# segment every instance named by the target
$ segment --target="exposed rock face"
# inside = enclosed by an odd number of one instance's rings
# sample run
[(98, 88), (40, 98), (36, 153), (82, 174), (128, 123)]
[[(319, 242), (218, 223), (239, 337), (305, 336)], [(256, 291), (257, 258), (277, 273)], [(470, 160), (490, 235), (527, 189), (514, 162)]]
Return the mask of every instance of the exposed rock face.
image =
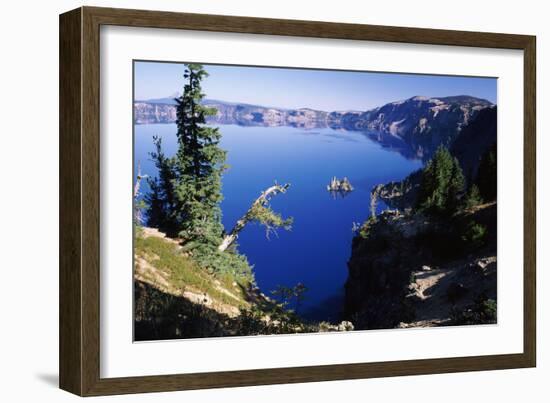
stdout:
[[(346, 286), (345, 318), (354, 323), (356, 329), (371, 329), (452, 324), (453, 312), (459, 312), (476, 303), (480, 298), (496, 300), (496, 202), (459, 214), (449, 219), (438, 219), (418, 214), (387, 211), (368, 224), (369, 228), (354, 238), (351, 257), (348, 263), (349, 275)], [(486, 227), (487, 234), (482, 244), (473, 244), (463, 239), (470, 222), (475, 222)]]
[[(311, 128), (326, 127), (326, 119), (327, 113), (306, 108), (293, 110), (289, 109), (273, 108), (255, 105), (232, 103), (214, 100), (204, 100), (203, 104), (216, 109), (216, 114), (207, 118), (210, 123), (229, 124), (235, 124), (245, 126), (289, 126), (305, 128)], [(136, 124), (165, 123), (175, 123), (176, 115), (175, 102), (171, 102), (167, 99), (148, 101), (138, 101), (134, 103), (134, 120)]]
[(137, 124), (166, 123), (174, 123), (176, 119), (176, 110), (174, 104), (166, 104), (143, 102), (139, 101), (134, 103), (134, 122)]
[(254, 105), (242, 104), (232, 104), (219, 101), (206, 100), (205, 104), (217, 110), (216, 115), (209, 118), (210, 122), (225, 124), (236, 124), (244, 126), (288, 126), (304, 128), (312, 128), (325, 127), (326, 116), (326, 112), (309, 109), (305, 108), (292, 110), (266, 107)]
[(401, 181), (392, 181), (386, 184), (377, 184), (371, 191), (371, 200), (382, 199), (390, 208), (404, 210), (415, 206), (420, 187), (422, 170), (419, 170), (414, 172)]
[(355, 123), (356, 129), (366, 129), (372, 132), (386, 134), (380, 140), (382, 144), (386, 143), (391, 147), (399, 147), (399, 141), (404, 142), (413, 154), (411, 156), (425, 160), (430, 158), (440, 144), (449, 147), (459, 135), (462, 129), (466, 126), (484, 109), (493, 106), (489, 101), (467, 96), (458, 96), (456, 97), (434, 98), (414, 97), (407, 100), (387, 104), (379, 108), (366, 112), (359, 117)]
[[(289, 126), (309, 129), (326, 127), (364, 132), (374, 140), (379, 142), (386, 147), (393, 148), (410, 158), (429, 159), (437, 147), (442, 144), (449, 147), (458, 136), (462, 128), (468, 125), (482, 110), (494, 106), (488, 101), (468, 96), (430, 98), (417, 96), (406, 100), (391, 103), (365, 112), (355, 111), (326, 112), (306, 108), (298, 109), (273, 108), (255, 105), (234, 103), (214, 100), (205, 100), (204, 104), (217, 110), (216, 115), (209, 118), (209, 123), (234, 124), (245, 126)], [(136, 124), (161, 123), (173, 123), (176, 117), (175, 102), (168, 99), (146, 101), (136, 101), (134, 105), (134, 120)]]

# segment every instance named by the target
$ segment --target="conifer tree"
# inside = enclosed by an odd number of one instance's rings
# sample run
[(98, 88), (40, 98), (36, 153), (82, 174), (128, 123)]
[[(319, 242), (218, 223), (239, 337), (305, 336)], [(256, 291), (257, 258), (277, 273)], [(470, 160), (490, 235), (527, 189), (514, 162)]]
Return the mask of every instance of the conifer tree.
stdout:
[(483, 203), (483, 201), (478, 187), (475, 183), (471, 185), (465, 198), (464, 205), (465, 208), (470, 208), (474, 207)]
[(184, 77), (186, 81), (182, 95), (176, 99), (178, 150), (174, 158), (174, 165), (175, 177), (173, 185), (176, 220), (179, 224), (178, 235), (185, 239), (211, 244), (219, 244), (223, 231), (221, 216), (220, 203), (222, 199), (221, 186), (221, 176), (225, 166), (226, 153), (219, 146), (220, 136), (219, 129), (205, 126), (206, 116), (214, 114), (216, 110), (200, 105), (203, 97), (201, 82), (208, 74), (200, 64), (187, 64), (185, 70)]
[(434, 212), (453, 212), (457, 209), (460, 197), (464, 191), (465, 183), (465, 179), (458, 160), (451, 155), (447, 148), (440, 146), (437, 150), (434, 156), (426, 165), (422, 173), (422, 179), (417, 206), (423, 209)]
[(449, 152), (448, 154), (451, 158), (452, 165), (451, 172), (448, 184), (446, 201), (445, 206), (445, 210), (448, 212), (453, 212), (457, 210), (459, 206), (460, 200), (464, 193), (466, 183), (464, 175), (462, 169), (458, 160), (456, 157), (452, 157)]
[(153, 140), (155, 147), (155, 151), (150, 153), (151, 158), (154, 163), (158, 173), (158, 177), (149, 177), (147, 179), (150, 191), (145, 197), (147, 208), (148, 225), (162, 230), (171, 235), (174, 234), (178, 227), (178, 222), (174, 209), (175, 202), (173, 188), (173, 183), (175, 179), (174, 164), (173, 158), (167, 158), (162, 150), (162, 138), (154, 135)]

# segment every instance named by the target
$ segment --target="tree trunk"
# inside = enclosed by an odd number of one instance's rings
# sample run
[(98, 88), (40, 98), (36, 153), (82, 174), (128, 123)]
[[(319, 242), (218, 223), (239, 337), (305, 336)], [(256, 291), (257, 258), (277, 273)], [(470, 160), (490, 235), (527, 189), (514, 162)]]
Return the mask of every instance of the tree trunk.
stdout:
[(146, 178), (149, 176), (145, 175), (141, 175), (141, 165), (139, 161), (138, 163), (138, 170), (134, 187), (134, 212), (136, 223), (141, 223), (141, 211), (137, 206), (137, 199), (139, 195), (140, 191), (140, 184), (141, 180)]
[(224, 237), (222, 243), (218, 246), (218, 250), (223, 252), (224, 251), (235, 242), (238, 237), (239, 232), (252, 220), (251, 213), (254, 207), (260, 205), (265, 206), (269, 202), (270, 198), (274, 196), (279, 193), (285, 193), (289, 186), (289, 183), (284, 185), (275, 185), (270, 187), (262, 192), (260, 196), (253, 202), (251, 206), (247, 211), (236, 223), (231, 232)]

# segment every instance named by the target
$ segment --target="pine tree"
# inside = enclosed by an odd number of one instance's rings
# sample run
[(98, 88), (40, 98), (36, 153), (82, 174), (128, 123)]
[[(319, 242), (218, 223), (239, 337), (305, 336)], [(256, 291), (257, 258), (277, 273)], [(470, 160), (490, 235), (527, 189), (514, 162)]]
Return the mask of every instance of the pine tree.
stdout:
[(434, 156), (426, 165), (422, 173), (422, 177), (419, 195), (417, 203), (417, 207), (433, 212), (445, 212), (452, 213), (457, 209), (459, 200), (464, 190), (465, 184), (465, 179), (458, 160), (451, 155), (447, 148), (440, 146), (437, 150)]
[(148, 184), (150, 188), (150, 192), (146, 195), (145, 200), (148, 207), (147, 212), (148, 224), (149, 226), (158, 228), (171, 235), (176, 231), (179, 222), (175, 214), (174, 207), (175, 201), (173, 187), (173, 183), (175, 179), (174, 164), (174, 160), (165, 156), (162, 150), (162, 138), (154, 135), (153, 140), (155, 147), (155, 151), (150, 153), (151, 158), (157, 169), (158, 177), (148, 177)]
[(184, 76), (186, 82), (182, 95), (176, 99), (178, 150), (174, 158), (175, 178), (173, 182), (174, 199), (176, 220), (179, 226), (178, 235), (183, 238), (209, 244), (218, 244), (223, 233), (223, 227), (221, 223), (221, 211), (219, 205), (222, 199), (221, 186), (221, 176), (225, 166), (226, 153), (219, 146), (220, 136), (219, 129), (205, 126), (206, 116), (214, 114), (216, 110), (200, 105), (204, 96), (201, 86), (201, 81), (208, 76), (202, 65), (194, 64), (187, 64)]
[(448, 184), (446, 202), (445, 207), (446, 211), (451, 213), (455, 211), (459, 208), (460, 200), (464, 193), (466, 181), (461, 167), (459, 162), (456, 157), (452, 158), (451, 156), (452, 160), (452, 164), (451, 173)]
[(464, 205), (465, 208), (470, 208), (474, 207), (483, 203), (483, 201), (478, 187), (475, 183), (471, 185), (465, 198)]

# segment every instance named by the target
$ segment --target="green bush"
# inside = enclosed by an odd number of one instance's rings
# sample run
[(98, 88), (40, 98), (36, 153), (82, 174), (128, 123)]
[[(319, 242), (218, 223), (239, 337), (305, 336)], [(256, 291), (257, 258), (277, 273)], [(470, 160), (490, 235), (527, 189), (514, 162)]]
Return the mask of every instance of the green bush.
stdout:
[(360, 237), (364, 239), (368, 239), (371, 235), (372, 226), (374, 226), (378, 221), (378, 219), (374, 216), (366, 220), (360, 228), (358, 233)]
[(476, 222), (472, 220), (468, 224), (462, 236), (462, 240), (468, 245), (474, 247), (479, 247), (483, 246), (486, 242), (487, 238), (487, 228), (483, 225)]
[(254, 277), (251, 266), (245, 256), (233, 251), (219, 252), (217, 248), (208, 244), (203, 244), (199, 243), (192, 247), (183, 248), (190, 250), (193, 258), (201, 267), (206, 269), (213, 274), (224, 276), (229, 275), (242, 283), (254, 283)]

